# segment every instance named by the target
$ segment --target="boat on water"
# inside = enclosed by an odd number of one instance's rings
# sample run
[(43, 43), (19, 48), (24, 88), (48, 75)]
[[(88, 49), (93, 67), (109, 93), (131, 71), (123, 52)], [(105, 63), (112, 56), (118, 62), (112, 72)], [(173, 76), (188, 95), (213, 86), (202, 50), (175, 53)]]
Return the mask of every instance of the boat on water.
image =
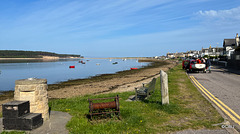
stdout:
[(80, 62), (79, 60), (79, 63), (86, 64), (86, 61), (85, 63), (82, 59)]
[(69, 68), (75, 68), (75, 66), (69, 66)]
[(118, 62), (114, 62), (111, 64), (118, 64)]
[(96, 65), (100, 65), (100, 63), (96, 63)]

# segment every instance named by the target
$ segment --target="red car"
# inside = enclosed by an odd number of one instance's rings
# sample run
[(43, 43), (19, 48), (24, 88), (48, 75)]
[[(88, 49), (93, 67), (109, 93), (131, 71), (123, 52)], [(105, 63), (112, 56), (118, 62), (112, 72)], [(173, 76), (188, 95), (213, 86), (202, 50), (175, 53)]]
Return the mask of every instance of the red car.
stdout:
[(190, 72), (197, 71), (197, 72), (202, 71), (205, 73), (206, 73), (206, 68), (205, 70), (206, 65), (202, 63), (200, 63), (193, 59), (189, 60), (184, 62), (184, 66), (187, 71), (187, 68)]
[(183, 60), (182, 63), (182, 69), (187, 69), (187, 65), (189, 64), (189, 60)]

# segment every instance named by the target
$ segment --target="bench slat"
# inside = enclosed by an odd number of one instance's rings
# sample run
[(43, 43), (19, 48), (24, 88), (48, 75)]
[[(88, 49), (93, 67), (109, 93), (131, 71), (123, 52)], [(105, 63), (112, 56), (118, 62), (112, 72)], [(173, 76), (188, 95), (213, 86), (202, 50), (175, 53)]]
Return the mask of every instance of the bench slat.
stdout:
[(154, 92), (155, 88), (156, 80), (156, 78), (151, 79), (153, 80), (148, 84), (148, 87), (145, 87), (145, 86), (138, 88), (140, 89), (135, 88), (136, 94), (135, 92), (136, 96), (135, 94), (136, 97), (136, 100), (138, 100), (138, 96), (148, 97), (146, 98), (148, 98), (151, 93)]

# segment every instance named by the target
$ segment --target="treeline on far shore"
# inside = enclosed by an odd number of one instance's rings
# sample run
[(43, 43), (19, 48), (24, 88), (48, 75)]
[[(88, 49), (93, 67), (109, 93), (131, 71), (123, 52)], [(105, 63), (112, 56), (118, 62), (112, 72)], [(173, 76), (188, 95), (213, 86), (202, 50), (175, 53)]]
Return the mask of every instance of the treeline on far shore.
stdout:
[(66, 54), (58, 54), (50, 52), (36, 51), (28, 51), (12, 50), (0, 50), (0, 58), (43, 58), (43, 56), (49, 56), (62, 58), (75, 57), (80, 57), (80, 55)]

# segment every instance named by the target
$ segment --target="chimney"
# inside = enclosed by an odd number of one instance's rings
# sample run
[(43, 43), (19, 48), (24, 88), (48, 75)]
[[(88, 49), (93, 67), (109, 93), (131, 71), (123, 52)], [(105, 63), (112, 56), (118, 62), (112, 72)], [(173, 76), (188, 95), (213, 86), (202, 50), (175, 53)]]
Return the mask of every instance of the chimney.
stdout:
[(236, 49), (239, 45), (239, 37), (237, 32), (235, 39), (235, 47)]

